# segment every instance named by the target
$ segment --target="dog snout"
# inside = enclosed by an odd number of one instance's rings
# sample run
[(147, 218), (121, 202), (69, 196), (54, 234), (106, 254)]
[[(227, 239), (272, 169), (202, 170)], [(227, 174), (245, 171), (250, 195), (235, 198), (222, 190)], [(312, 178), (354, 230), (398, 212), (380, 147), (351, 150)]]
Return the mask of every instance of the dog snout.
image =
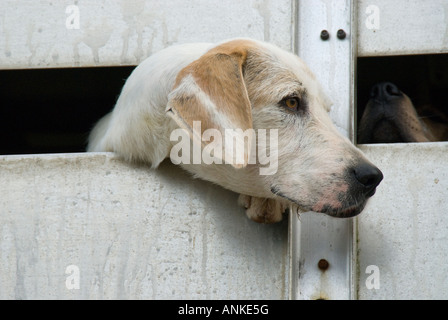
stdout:
[(352, 170), (352, 174), (357, 184), (356, 186), (366, 197), (370, 197), (374, 195), (377, 186), (379, 185), (383, 178), (382, 172), (376, 167), (369, 163), (364, 162), (355, 166)]
[(370, 93), (370, 97), (373, 99), (378, 100), (389, 100), (395, 97), (401, 97), (403, 93), (399, 90), (397, 86), (392, 83), (388, 82), (383, 82), (377, 84), (373, 86)]

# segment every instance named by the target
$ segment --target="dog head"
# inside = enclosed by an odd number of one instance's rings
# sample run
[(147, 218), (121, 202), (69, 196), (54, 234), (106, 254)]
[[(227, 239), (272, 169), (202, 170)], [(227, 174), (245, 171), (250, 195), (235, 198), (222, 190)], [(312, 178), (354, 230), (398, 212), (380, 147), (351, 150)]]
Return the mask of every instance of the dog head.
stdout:
[(422, 121), (421, 122), (414, 106), (409, 97), (400, 90), (393, 83), (387, 82), (382, 82), (373, 86), (370, 93), (370, 99), (367, 104), (361, 119), (359, 127), (358, 143), (386, 143), (409, 142), (426, 142), (433, 140), (430, 133)]
[(369, 100), (362, 115), (359, 126), (358, 143), (389, 143), (412, 142), (445, 141), (448, 139), (448, 116), (435, 107), (429, 104), (419, 105), (417, 110), (409, 97), (394, 84), (389, 82), (383, 82), (375, 84), (371, 89)]
[[(182, 164), (184, 168), (201, 178), (214, 182), (236, 192), (257, 197), (273, 198), (299, 206), (302, 210), (320, 212), (339, 217), (349, 217), (360, 213), (382, 179), (382, 173), (365, 158), (361, 152), (347, 139), (340, 134), (329, 117), (330, 102), (324, 93), (316, 78), (303, 61), (296, 56), (272, 45), (251, 40), (240, 39), (223, 43), (213, 48), (183, 69), (178, 75), (168, 103), (166, 111), (180, 127), (188, 131), (191, 139), (201, 145), (201, 150), (212, 149), (217, 160), (225, 159), (224, 164)], [(207, 132), (213, 128), (224, 138), (229, 130), (237, 133), (232, 136), (236, 143), (229, 148), (227, 140), (219, 142), (216, 134), (212, 140)], [(261, 174), (263, 169), (269, 169), (265, 160), (270, 158), (276, 162), (275, 166)]]

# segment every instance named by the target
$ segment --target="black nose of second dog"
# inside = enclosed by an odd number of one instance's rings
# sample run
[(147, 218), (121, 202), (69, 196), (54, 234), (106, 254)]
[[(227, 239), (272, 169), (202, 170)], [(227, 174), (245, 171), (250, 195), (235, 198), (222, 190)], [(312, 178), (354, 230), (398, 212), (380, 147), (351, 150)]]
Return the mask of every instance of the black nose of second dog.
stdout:
[(356, 166), (353, 171), (354, 178), (359, 182), (358, 186), (366, 196), (371, 197), (375, 192), (377, 186), (379, 185), (383, 178), (382, 172), (376, 167), (368, 163), (363, 163)]
[(377, 84), (373, 86), (370, 93), (370, 97), (374, 99), (383, 100), (388, 100), (394, 97), (398, 97), (403, 95), (402, 94), (398, 87), (392, 83), (388, 82), (383, 82)]

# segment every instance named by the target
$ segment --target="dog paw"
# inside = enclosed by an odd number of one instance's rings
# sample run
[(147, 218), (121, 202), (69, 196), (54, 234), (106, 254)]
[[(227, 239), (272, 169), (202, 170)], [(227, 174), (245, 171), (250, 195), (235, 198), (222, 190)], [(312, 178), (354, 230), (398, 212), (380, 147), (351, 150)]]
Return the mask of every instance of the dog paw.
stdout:
[(246, 209), (246, 213), (249, 218), (255, 222), (269, 224), (278, 222), (282, 220), (283, 214), (288, 207), (288, 205), (280, 202), (278, 200), (265, 198), (254, 197), (246, 195), (241, 194), (238, 199), (238, 203)]

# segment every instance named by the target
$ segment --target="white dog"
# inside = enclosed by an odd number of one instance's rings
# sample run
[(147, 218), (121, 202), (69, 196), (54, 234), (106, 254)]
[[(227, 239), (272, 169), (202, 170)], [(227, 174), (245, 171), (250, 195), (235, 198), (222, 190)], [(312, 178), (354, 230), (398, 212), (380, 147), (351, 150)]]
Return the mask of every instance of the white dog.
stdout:
[[(354, 145), (337, 131), (328, 114), (330, 103), (313, 74), (300, 58), (268, 43), (247, 39), (236, 39), (213, 45), (202, 43), (178, 45), (162, 50), (143, 61), (133, 72), (127, 81), (113, 111), (100, 120), (90, 135), (88, 151), (113, 151), (128, 161), (148, 163), (155, 168), (166, 158), (177, 141), (169, 138), (176, 129), (185, 129), (192, 141), (199, 141), (200, 148), (205, 149), (213, 144), (214, 158), (227, 158), (223, 164), (214, 163), (209, 164), (179, 163), (182, 167), (196, 176), (213, 182), (240, 194), (240, 203), (244, 205), (248, 216), (257, 222), (270, 223), (280, 221), (284, 210), (291, 204), (297, 205), (301, 210), (320, 212), (337, 217), (350, 217), (360, 213), (382, 179), (382, 172), (370, 163)], [(262, 168), (267, 165), (259, 159), (251, 162), (254, 145), (261, 144), (260, 128), (277, 134), (279, 141), (269, 141), (266, 146), (276, 157), (278, 167), (270, 174), (260, 174)], [(236, 151), (243, 154), (241, 162), (230, 161), (229, 150), (224, 144), (202, 136), (210, 129), (214, 129), (225, 135), (226, 130), (249, 133), (243, 136), (237, 134), (236, 140), (240, 141), (246, 137), (249, 141)], [(199, 130), (194, 128), (196, 122), (200, 124)]]

